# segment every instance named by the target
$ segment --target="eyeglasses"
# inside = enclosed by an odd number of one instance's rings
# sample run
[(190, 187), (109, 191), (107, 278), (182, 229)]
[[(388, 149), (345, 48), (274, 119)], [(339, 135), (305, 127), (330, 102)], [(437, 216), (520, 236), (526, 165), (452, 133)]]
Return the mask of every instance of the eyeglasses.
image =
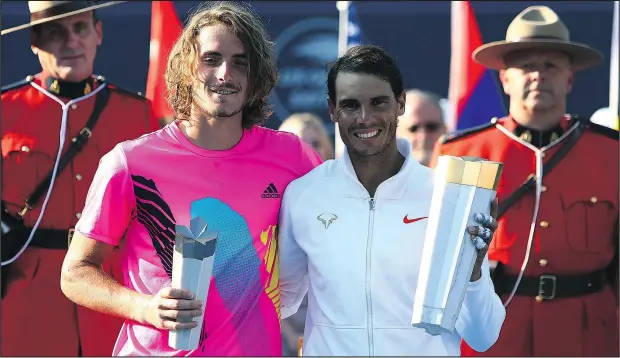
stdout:
[(412, 125), (409, 129), (410, 133), (415, 133), (421, 129), (422, 128), (424, 128), (426, 132), (435, 132), (441, 128), (443, 127), (443, 125), (435, 122), (436, 123), (430, 123), (418, 124)]

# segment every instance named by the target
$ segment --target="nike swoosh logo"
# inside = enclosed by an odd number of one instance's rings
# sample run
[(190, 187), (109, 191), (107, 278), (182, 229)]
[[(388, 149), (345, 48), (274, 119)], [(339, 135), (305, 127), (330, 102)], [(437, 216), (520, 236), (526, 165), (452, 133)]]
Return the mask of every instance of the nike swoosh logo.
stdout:
[(428, 217), (421, 217), (413, 219), (408, 219), (407, 215), (403, 218), (403, 222), (406, 224), (408, 224), (416, 222), (423, 219), (425, 219)]

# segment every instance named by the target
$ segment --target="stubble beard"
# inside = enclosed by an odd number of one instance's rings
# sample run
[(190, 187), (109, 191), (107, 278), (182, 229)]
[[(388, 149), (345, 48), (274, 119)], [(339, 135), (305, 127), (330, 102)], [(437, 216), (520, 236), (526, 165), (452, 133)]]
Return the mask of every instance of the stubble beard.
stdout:
[(393, 144), (396, 138), (396, 125), (388, 127), (388, 139), (378, 151), (370, 154), (364, 151), (360, 151), (356, 149), (352, 146), (346, 146), (350, 157), (363, 162), (368, 163), (374, 163), (379, 164), (385, 160), (385, 154), (387, 153), (387, 149)]
[(228, 111), (225, 109), (216, 109), (210, 113), (208, 114), (211, 116), (217, 118), (226, 118), (234, 116), (238, 114), (243, 111), (243, 106), (239, 106), (241, 107), (233, 111)]

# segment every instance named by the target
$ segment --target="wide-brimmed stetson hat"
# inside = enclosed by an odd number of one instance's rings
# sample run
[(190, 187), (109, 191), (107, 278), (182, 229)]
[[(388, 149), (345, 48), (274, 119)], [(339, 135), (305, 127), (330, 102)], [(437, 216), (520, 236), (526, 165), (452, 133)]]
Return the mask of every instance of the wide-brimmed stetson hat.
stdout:
[(597, 50), (587, 45), (570, 41), (570, 35), (568, 29), (556, 13), (547, 6), (532, 6), (524, 10), (512, 21), (507, 30), (505, 41), (492, 42), (481, 46), (474, 51), (472, 55), (474, 60), (488, 68), (497, 70), (506, 69), (505, 58), (508, 53), (521, 50), (555, 50), (563, 52), (570, 56), (574, 72), (599, 65), (602, 61), (603, 55)]
[(100, 3), (96, 3), (93, 1), (28, 1), (28, 5), (30, 13), (30, 22), (25, 24), (2, 30), (0, 35), (3, 35), (23, 29), (29, 28), (36, 25), (56, 20), (81, 13), (113, 5), (124, 2), (125, 1), (111, 1)]

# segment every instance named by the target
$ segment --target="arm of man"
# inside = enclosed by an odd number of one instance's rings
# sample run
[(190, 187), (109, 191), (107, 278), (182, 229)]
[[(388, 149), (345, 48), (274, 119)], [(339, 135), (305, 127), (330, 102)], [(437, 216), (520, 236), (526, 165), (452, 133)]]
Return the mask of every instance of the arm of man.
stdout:
[(292, 182), (284, 192), (280, 213), (278, 240), (279, 268), (280, 272), (281, 310), (282, 320), (294, 314), (298, 310), (303, 299), (308, 289), (308, 259), (306, 254), (297, 243), (293, 227), (294, 224), (291, 213), (296, 199), (295, 195), (297, 191), (292, 188)]
[(178, 319), (200, 316), (201, 301), (192, 300), (192, 293), (183, 290), (164, 288), (155, 295), (139, 293), (124, 286), (105, 273), (101, 266), (120, 242), (130, 224), (135, 202), (132, 181), (127, 166), (126, 160), (121, 148), (117, 146), (102, 158), (88, 193), (86, 203), (64, 262), (61, 273), (61, 288), (64, 294), (75, 303), (100, 312), (136, 321), (142, 324), (149, 324), (162, 329), (184, 329), (196, 327), (196, 322), (180, 323)]
[[(289, 317), (297, 312), (308, 289), (308, 259), (306, 254), (297, 243), (295, 235), (292, 213), (300, 193), (299, 189), (295, 189), (296, 185), (292, 181), (284, 192), (280, 211), (278, 240), (281, 304), (281, 315), (282, 319)], [(312, 147), (298, 138), (296, 139), (300, 147), (300, 159), (297, 163), (299, 177), (304, 176), (322, 163), (322, 159)]]
[(61, 278), (61, 288), (63, 292), (71, 301), (99, 312), (146, 324), (145, 309), (149, 304), (152, 296), (139, 293), (124, 286), (108, 275), (102, 268), (102, 264), (110, 255), (115, 247), (109, 244), (88, 238), (77, 231), (72, 239), (70, 247), (63, 263)]
[(505, 309), (500, 299), (495, 292), (490, 274), (488, 257), (485, 256), (484, 260), (481, 266), (481, 277), (474, 282), (470, 282), (465, 295), (461, 311), (456, 323), (456, 329), (459, 334), (471, 348), (479, 352), (483, 352), (489, 349), (497, 340), (506, 315)]

